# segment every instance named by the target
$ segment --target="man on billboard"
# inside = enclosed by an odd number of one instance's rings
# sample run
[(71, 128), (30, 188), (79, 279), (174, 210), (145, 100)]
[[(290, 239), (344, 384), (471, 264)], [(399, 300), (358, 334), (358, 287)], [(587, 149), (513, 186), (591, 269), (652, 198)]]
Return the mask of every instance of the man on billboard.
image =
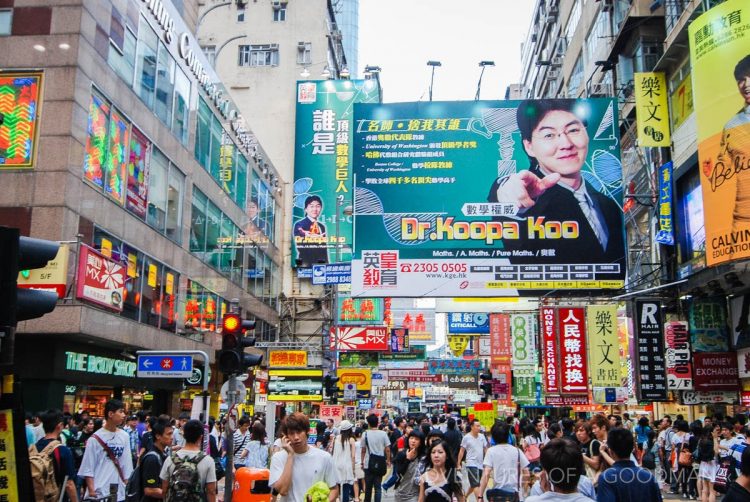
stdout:
[[(621, 209), (613, 200), (587, 184), (582, 175), (582, 169), (588, 157), (589, 137), (587, 129), (588, 106), (582, 101), (562, 99), (548, 100), (528, 100), (521, 103), (517, 110), (516, 117), (525, 150), (530, 160), (530, 168), (496, 180), (491, 187), (488, 202), (514, 203), (518, 210), (514, 219), (522, 222), (520, 239), (505, 239), (503, 243), (506, 249), (528, 251), (548, 262), (557, 263), (569, 263), (572, 256), (579, 256), (584, 263), (621, 263), (624, 267), (624, 247)], [(566, 229), (566, 235), (544, 232), (545, 225)]]
[(305, 217), (297, 221), (294, 225), (294, 237), (298, 255), (297, 259), (304, 265), (310, 266), (314, 264), (325, 263), (328, 261), (326, 228), (324, 224), (318, 221), (323, 209), (322, 199), (316, 195), (311, 195), (305, 199), (304, 207)]
[(723, 177), (728, 179), (737, 173), (737, 190), (733, 215), (735, 222), (750, 223), (750, 176), (743, 174), (750, 166), (750, 54), (738, 62), (734, 70), (734, 77), (737, 83), (739, 92), (744, 102), (741, 110), (726, 123), (723, 130), (719, 155), (716, 170)]

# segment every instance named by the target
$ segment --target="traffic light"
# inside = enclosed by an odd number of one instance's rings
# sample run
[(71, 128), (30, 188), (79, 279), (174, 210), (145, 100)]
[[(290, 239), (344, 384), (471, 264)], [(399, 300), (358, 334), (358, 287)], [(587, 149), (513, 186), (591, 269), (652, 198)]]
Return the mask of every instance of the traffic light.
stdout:
[(243, 348), (255, 345), (255, 336), (245, 336), (243, 332), (255, 330), (255, 321), (243, 320), (238, 313), (229, 313), (224, 315), (222, 322), (222, 348), (218, 360), (219, 368), (222, 373), (230, 375), (244, 373), (249, 367), (261, 365), (263, 355), (253, 354), (246, 354)]
[(336, 404), (337, 400), (338, 391), (338, 387), (337, 383), (339, 380), (339, 378), (331, 375), (332, 374), (327, 374), (323, 380), (324, 388), (324, 392), (326, 396), (330, 398), (332, 404)]
[(19, 230), (15, 228), (0, 227), (0, 328), (14, 328), (19, 321), (29, 320), (40, 317), (54, 309), (59, 296), (55, 292), (21, 288), (17, 287), (18, 273), (34, 269), (43, 268), (56, 257), (60, 246), (57, 242), (20, 236)]
[(485, 394), (484, 398), (482, 398), (483, 402), (486, 402), (489, 397), (493, 395), (492, 382), (492, 377), (491, 373), (487, 372), (488, 373), (483, 373), (479, 375), (481, 380), (480, 388)]

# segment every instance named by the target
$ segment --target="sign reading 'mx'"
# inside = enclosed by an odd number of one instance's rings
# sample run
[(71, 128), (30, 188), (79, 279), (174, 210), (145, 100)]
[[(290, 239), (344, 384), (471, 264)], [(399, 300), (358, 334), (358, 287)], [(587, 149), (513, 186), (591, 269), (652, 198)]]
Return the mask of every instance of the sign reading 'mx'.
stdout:
[(160, 378), (190, 378), (193, 372), (193, 359), (191, 355), (173, 354), (167, 354), (163, 355), (138, 355), (137, 377)]

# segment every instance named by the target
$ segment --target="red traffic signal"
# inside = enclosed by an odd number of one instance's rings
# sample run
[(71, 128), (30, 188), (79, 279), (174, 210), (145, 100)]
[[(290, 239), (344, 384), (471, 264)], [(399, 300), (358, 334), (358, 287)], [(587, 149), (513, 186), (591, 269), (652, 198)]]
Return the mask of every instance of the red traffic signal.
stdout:
[(256, 324), (255, 321), (243, 320), (239, 314), (235, 313), (229, 313), (224, 315), (222, 322), (222, 348), (218, 358), (219, 369), (226, 374), (239, 374), (245, 372), (250, 366), (257, 366), (261, 364), (263, 356), (255, 354), (244, 354), (244, 348), (255, 345), (255, 336), (244, 336), (244, 332), (253, 330)]

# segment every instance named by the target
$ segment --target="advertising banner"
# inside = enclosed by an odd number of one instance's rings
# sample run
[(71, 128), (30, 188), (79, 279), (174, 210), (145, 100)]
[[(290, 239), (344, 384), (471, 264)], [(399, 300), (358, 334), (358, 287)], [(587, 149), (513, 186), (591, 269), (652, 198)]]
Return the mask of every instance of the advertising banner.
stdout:
[(452, 359), (440, 359), (438, 360), (428, 360), (427, 365), (428, 373), (436, 375), (461, 374), (473, 374), (482, 369), (482, 361), (478, 360)]
[(706, 260), (709, 266), (750, 257), (750, 181), (748, 169), (748, 153), (750, 149), (750, 124), (747, 108), (750, 104), (750, 4), (745, 0), (729, 0), (712, 8), (690, 23), (689, 35), (694, 104), (696, 116), (699, 164), (704, 206), (706, 241)]
[(343, 418), (343, 407), (336, 405), (320, 405), (320, 418), (327, 423), (329, 419), (330, 420), (334, 420), (334, 424), (339, 424)]
[(401, 327), (409, 330), (409, 341), (412, 346), (417, 345), (423, 346), (436, 344), (435, 315), (435, 298), (384, 298), (384, 320), (387, 327)]
[(478, 378), (476, 374), (474, 375), (445, 375), (442, 382), (452, 388), (465, 388), (478, 389)]
[(469, 344), (470, 337), (467, 335), (457, 335), (447, 334), (447, 340), (451, 353), (455, 357), (461, 357), (466, 350)]
[(746, 348), (750, 347), (750, 292), (743, 295), (736, 296), (730, 299), (729, 304), (731, 322), (730, 326), (730, 330), (732, 334), (732, 347), (736, 349)]
[(540, 309), (542, 340), (542, 365), (543, 371), (545, 392), (552, 394), (557, 394), (560, 392), (559, 379), (559, 368), (557, 340), (557, 309), (547, 307)]
[(484, 357), (489, 357), (491, 354), (491, 348), (490, 337), (483, 337), (478, 338), (478, 344), (479, 356)]
[(426, 354), (426, 347), (422, 345), (419, 346), (411, 344), (411, 331), (410, 334), (410, 351), (401, 353), (379, 354), (379, 360), (383, 362), (394, 361), (424, 361)]
[(639, 147), (670, 147), (671, 143), (668, 98), (668, 89), (664, 72), (635, 72), (634, 77), (634, 86), (638, 143)]
[(510, 316), (507, 314), (490, 314), (490, 333), (491, 355), (491, 363), (493, 367), (498, 367), (499, 372), (510, 371), (512, 357), (512, 353), (510, 329)]
[(584, 393), (588, 392), (588, 370), (586, 348), (585, 312), (583, 308), (566, 308), (558, 308), (559, 336), (560, 358), (563, 369), (560, 378), (560, 392), (569, 394)]
[(369, 368), (337, 368), (337, 376), (339, 379), (337, 383), (339, 390), (343, 392), (344, 384), (348, 384), (350, 383), (356, 385), (358, 394), (365, 392), (370, 392), (372, 388), (372, 370)]
[[(457, 297), (538, 295), (543, 291), (619, 289), (624, 285), (625, 261), (621, 200), (622, 182), (616, 107), (612, 98), (574, 100), (488, 101), (355, 105), (354, 143), (355, 205), (355, 236), (352, 275), (352, 296), (416, 296)], [(585, 193), (573, 191), (585, 186)]]
[[(353, 103), (366, 102), (377, 102), (379, 98), (378, 86), (375, 80), (328, 80), (297, 83), (293, 218), (294, 223), (292, 263), (299, 267), (334, 261), (336, 253), (336, 236), (341, 244), (339, 251), (341, 261), (348, 261), (351, 257), (347, 250), (351, 247), (352, 220), (344, 214), (344, 208), (352, 205), (352, 135)], [(338, 220), (338, 235), (334, 235)]]
[(750, 348), (737, 350), (737, 358), (738, 372), (739, 378), (750, 378)]
[[(0, 452), (0, 461), (4, 467), (4, 471), (0, 477), (4, 479), (4, 483), (0, 484), (0, 499), (10, 502), (17, 502), (20, 500), (19, 495), (17, 476), (17, 464), (16, 447), (14, 435), (14, 429), (13, 410), (9, 409), (4, 409), (0, 411), (0, 440), (5, 447)], [(25, 489), (24, 493), (29, 493)]]
[(665, 336), (667, 383), (668, 389), (673, 390), (691, 390), (693, 387), (692, 374), (692, 367), (688, 323), (683, 321), (670, 321), (665, 324)]
[(674, 89), (670, 97), (671, 109), (672, 129), (675, 130), (694, 112), (693, 104), (692, 83), (691, 73), (688, 72), (683, 78), (681, 82)]
[(337, 324), (344, 325), (356, 325), (375, 324), (379, 325), (383, 323), (384, 315), (384, 307), (382, 298), (352, 298), (346, 294), (339, 293), (339, 299), (337, 303)]
[(335, 350), (344, 352), (351, 351), (388, 351), (388, 343), (389, 339), (387, 327), (367, 326), (361, 327), (335, 327)]
[(694, 371), (694, 388), (698, 391), (736, 391), (739, 387), (739, 381), (737, 361), (737, 355), (732, 352), (723, 352), (719, 353), (693, 353)]
[(0, 77), (0, 113), (3, 118), (0, 128), (0, 170), (30, 168), (34, 167), (41, 108), (41, 100), (43, 72), (4, 72)]
[(537, 363), (536, 348), (535, 344), (537, 327), (536, 320), (536, 316), (532, 314), (510, 314), (511, 338), (512, 364), (514, 369), (525, 367), (534, 367)]
[(738, 395), (736, 391), (681, 391), (681, 401), (683, 405), (713, 404), (728, 403), (733, 403), (738, 401)]
[(303, 368), (307, 368), (308, 364), (308, 355), (306, 351), (286, 350), (270, 350), (268, 358), (268, 364), (271, 368), (276, 367)]
[(50, 291), (54, 291), (60, 299), (64, 298), (66, 293), (69, 251), (69, 245), (64, 243), (59, 246), (58, 251), (54, 259), (48, 262), (45, 267), (26, 271), (26, 273), (19, 273), (17, 279), (17, 286), (20, 288)]
[(322, 401), (322, 376), (323, 378), (322, 370), (269, 370), (268, 393), (268, 401)]
[(635, 300), (637, 339), (636, 344), (638, 377), (636, 381), (636, 391), (640, 401), (667, 401), (666, 365), (664, 354), (663, 319), (660, 300)]
[(334, 263), (332, 264), (328, 264), (312, 265), (312, 281), (313, 285), (344, 284), (349, 284), (351, 281), (351, 263)]
[(659, 228), (655, 238), (656, 242), (666, 245), (674, 245), (674, 237), (673, 214), (672, 204), (673, 196), (672, 171), (672, 160), (659, 167)]
[(485, 313), (450, 313), (448, 316), (448, 333), (455, 334), (489, 334), (489, 316)]
[(534, 376), (522, 376), (514, 375), (513, 380), (513, 392), (512, 396), (514, 401), (519, 404), (536, 404), (537, 401), (536, 396), (536, 382)]
[(593, 305), (586, 308), (586, 322), (591, 382), (594, 388), (615, 388), (620, 387), (622, 382), (621, 375), (618, 334), (617, 329), (617, 305)]
[(441, 375), (437, 374), (430, 374), (426, 369), (420, 370), (404, 370), (392, 369), (388, 371), (388, 379), (401, 379), (413, 382), (441, 382)]
[(367, 367), (378, 368), (379, 364), (379, 353), (375, 352), (341, 352), (339, 355), (339, 367)]
[(77, 298), (92, 302), (104, 307), (119, 311), (123, 309), (123, 291), (125, 280), (125, 268), (120, 264), (108, 259), (93, 249), (85, 245), (81, 245), (80, 250), (78, 273)]
[(726, 305), (724, 296), (715, 298), (695, 299), (690, 301), (688, 312), (689, 328), (691, 336), (691, 344), (693, 352), (723, 352), (728, 350), (728, 331)]
[(131, 129), (129, 157), (127, 163), (126, 198), (126, 208), (142, 219), (146, 218), (148, 194), (148, 171), (150, 163), (151, 144), (147, 137), (136, 128), (132, 127)]
[(410, 349), (409, 340), (410, 337), (408, 329), (400, 328), (395, 328), (390, 330), (390, 351), (393, 353), (408, 353)]

